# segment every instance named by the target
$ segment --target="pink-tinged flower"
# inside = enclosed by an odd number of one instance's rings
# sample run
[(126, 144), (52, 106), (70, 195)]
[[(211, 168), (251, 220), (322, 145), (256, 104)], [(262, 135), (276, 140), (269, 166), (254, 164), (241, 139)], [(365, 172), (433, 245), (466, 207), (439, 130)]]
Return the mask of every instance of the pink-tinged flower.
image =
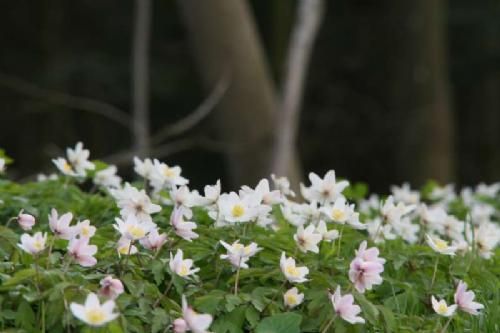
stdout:
[(156, 251), (160, 250), (161, 247), (165, 244), (167, 240), (167, 236), (165, 233), (159, 234), (157, 229), (155, 229), (149, 233), (147, 237), (140, 239), (139, 243), (140, 242), (142, 246), (149, 250)]
[(431, 300), (432, 306), (435, 312), (440, 315), (445, 317), (449, 317), (453, 315), (457, 309), (457, 305), (455, 304), (448, 306), (445, 300), (441, 300), (438, 302), (434, 296), (431, 296)]
[[(183, 318), (182, 318), (185, 322), (187, 330), (189, 330), (195, 333), (209, 333), (207, 331), (211, 324), (213, 319), (211, 315), (207, 314), (199, 314), (190, 307), (188, 305), (185, 297), (183, 294), (182, 299), (182, 310)], [(177, 323), (182, 327), (180, 322)]]
[(173, 329), (174, 333), (183, 333), (187, 331), (188, 329), (188, 327), (186, 321), (182, 318), (177, 318), (173, 323)]
[(69, 240), (75, 236), (78, 231), (74, 226), (70, 226), (71, 221), (73, 217), (73, 214), (69, 212), (64, 214), (59, 218), (58, 213), (55, 209), (52, 209), (50, 214), (48, 218), (49, 222), (49, 226), (51, 230), (57, 237), (62, 239)]
[(85, 221), (78, 222), (75, 227), (75, 231), (76, 230), (78, 235), (83, 238), (90, 238), (94, 236), (97, 228), (91, 225), (89, 220), (83, 220)]
[(383, 280), (380, 274), (384, 271), (383, 263), (385, 263), (385, 259), (378, 257), (379, 251), (375, 247), (367, 249), (367, 242), (363, 241), (356, 253), (356, 258), (350, 263), (349, 278), (359, 292), (363, 293), (367, 290), (371, 290), (374, 284), (375, 285), (381, 284)]
[(460, 309), (465, 312), (469, 313), (473, 315), (479, 315), (479, 310), (484, 308), (484, 305), (473, 301), (475, 297), (475, 293), (472, 291), (467, 291), (467, 285), (464, 281), (459, 281), (456, 291), (454, 295), (454, 300), (458, 307)]
[(23, 213), (23, 211), (21, 211), (18, 216), (17, 219), (17, 221), (19, 225), (23, 230), (28, 231), (26, 230), (31, 230), (34, 225), (35, 225), (36, 221), (34, 216), (32, 215)]
[(333, 305), (335, 313), (343, 319), (348, 322), (352, 324), (361, 323), (365, 323), (365, 320), (361, 317), (357, 316), (361, 311), (360, 307), (354, 303), (354, 299), (351, 294), (347, 294), (343, 296), (341, 295), (340, 286), (338, 286), (334, 294), (329, 297), (331, 297), (331, 301)]
[(76, 237), (69, 241), (68, 250), (68, 254), (79, 264), (84, 267), (90, 267), (96, 265), (97, 261), (94, 257), (97, 251), (97, 246), (88, 244), (89, 240), (88, 238), (76, 238)]
[(34, 255), (44, 250), (45, 248), (47, 237), (47, 233), (42, 234), (41, 232), (36, 232), (33, 237), (28, 234), (23, 234), (20, 239), (21, 242), (17, 245), (26, 252)]
[(197, 228), (196, 223), (189, 221), (184, 221), (184, 216), (186, 212), (182, 207), (178, 207), (173, 210), (171, 215), (170, 222), (176, 234), (180, 237), (188, 241), (192, 241), (200, 236), (192, 230)]
[(105, 278), (100, 281), (101, 288), (100, 290), (100, 294), (110, 299), (115, 299), (121, 294), (124, 292), (124, 287), (122, 283), (119, 279), (115, 279), (111, 276), (106, 276)]

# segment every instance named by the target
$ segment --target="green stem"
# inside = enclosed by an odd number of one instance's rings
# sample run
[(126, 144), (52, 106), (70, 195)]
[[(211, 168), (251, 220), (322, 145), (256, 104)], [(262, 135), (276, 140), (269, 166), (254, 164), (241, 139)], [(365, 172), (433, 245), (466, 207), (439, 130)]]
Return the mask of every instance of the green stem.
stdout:
[(53, 247), (55, 240), (54, 236), (53, 238), (52, 236), (51, 239), (49, 246), (47, 261), (46, 265), (46, 269), (48, 269), (50, 264), (50, 259)]
[(333, 324), (336, 317), (336, 315), (334, 315), (329, 321), (322, 331), (320, 332), (322, 333), (326, 333), (332, 324)]
[(441, 329), (440, 333), (445, 333), (447, 329), (453, 318), (453, 316), (450, 316), (442, 330)]
[(339, 238), (338, 241), (338, 250), (337, 257), (341, 256), (340, 255), (341, 247), (341, 243), (344, 227), (346, 225), (342, 225), (340, 232)]
[(234, 291), (235, 296), (237, 296), (238, 292), (238, 287), (239, 279), (240, 275), (241, 265), (242, 256), (240, 254), (239, 263), (238, 261), (238, 266), (236, 274), (235, 282)]
[(434, 268), (431, 284), (430, 289), (432, 290), (435, 280), (438, 266), (439, 260), (439, 256), (438, 256), (434, 266)]
[(171, 279), (164, 292), (159, 297), (155, 302), (153, 305), (153, 308), (155, 308), (160, 302), (163, 298), (167, 296), (169, 291), (171, 288), (173, 284), (173, 276), (171, 276)]
[(5, 226), (7, 228), (9, 228), (11, 222), (17, 219), (17, 217), (13, 217), (11, 218), (7, 221), (7, 222)]

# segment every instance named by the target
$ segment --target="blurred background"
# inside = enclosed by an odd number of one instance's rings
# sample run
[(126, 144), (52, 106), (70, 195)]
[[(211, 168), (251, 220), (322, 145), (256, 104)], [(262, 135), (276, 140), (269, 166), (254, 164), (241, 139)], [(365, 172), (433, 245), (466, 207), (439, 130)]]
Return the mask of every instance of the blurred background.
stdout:
[(222, 179), (226, 189), (243, 184), (255, 185), (258, 179), (272, 173), (290, 176), (295, 184), (311, 171), (321, 174), (333, 168), (339, 177), (368, 183), (373, 191), (387, 192), (390, 184), (408, 181), (417, 186), (429, 179), (462, 185), (500, 180), (500, 2), (496, 0), (473, 1), (461, 0), (322, 0), (144, 0), (128, 1), (54, 0), (31, 1), (0, 1), (0, 145), (16, 162), (8, 168), (11, 177), (18, 180), (33, 179), (38, 172), (54, 172), (51, 158), (64, 155), (64, 148), (82, 140), (91, 151), (91, 157), (119, 165), (121, 175), (132, 177), (132, 156), (156, 156), (170, 165), (180, 165), (194, 188)]

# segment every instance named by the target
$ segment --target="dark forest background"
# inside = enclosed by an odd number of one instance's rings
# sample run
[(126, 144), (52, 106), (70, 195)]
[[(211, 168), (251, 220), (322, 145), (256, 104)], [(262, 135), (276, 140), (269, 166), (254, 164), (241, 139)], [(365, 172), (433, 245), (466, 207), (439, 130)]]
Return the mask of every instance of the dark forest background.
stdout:
[[(390, 184), (408, 181), (420, 186), (428, 178), (461, 184), (500, 180), (500, 1), (434, 0), (325, 0), (324, 16), (312, 50), (298, 125), (297, 152), (302, 177), (310, 171), (321, 173), (334, 168), (339, 176), (369, 183), (372, 190), (387, 191)], [(8, 170), (14, 179), (28, 179), (39, 171), (52, 172), (51, 158), (63, 154), (63, 149), (81, 140), (92, 152), (91, 157), (118, 163), (122, 174), (131, 175), (131, 166), (115, 155), (134, 145), (134, 136), (124, 125), (96, 113), (82, 110), (66, 100), (68, 95), (102, 102), (131, 114), (133, 107), (132, 43), (138, 3), (133, 1), (50, 0), (36, 1), (12, 1), (0, 0), (0, 144), (16, 162)], [(239, 21), (226, 6), (229, 1), (215, 0), (211, 3), (212, 16), (206, 17), (203, 1), (185, 1), (153, 0), (149, 52), (149, 104), (151, 134), (191, 114), (210, 95), (211, 57), (217, 58), (216, 53), (205, 52), (203, 48), (215, 48), (220, 43), (238, 43), (233, 35), (239, 28)], [(265, 176), (259, 166), (254, 167), (255, 150), (237, 152), (228, 163), (227, 151), (244, 150), (234, 137), (269, 127), (268, 121), (257, 109), (261, 99), (239, 98), (229, 92), (222, 98), (235, 99), (229, 116), (217, 107), (202, 121), (161, 141), (161, 158), (169, 164), (179, 164), (195, 188), (222, 178), (227, 187), (234, 187), (244, 181), (254, 183), (258, 175)], [(297, 2), (282, 0), (250, 0), (245, 14), (255, 25), (269, 75), (277, 91), (281, 91), (291, 33), (296, 22)], [(219, 33), (220, 37), (208, 46), (196, 38), (206, 38), (210, 26), (228, 23)], [(260, 82), (249, 80), (240, 92), (260, 86)], [(250, 64), (233, 64), (229, 54), (222, 62), (245, 68)], [(262, 150), (268, 149), (269, 141), (258, 141)], [(237, 170), (259, 170), (251, 176)]]

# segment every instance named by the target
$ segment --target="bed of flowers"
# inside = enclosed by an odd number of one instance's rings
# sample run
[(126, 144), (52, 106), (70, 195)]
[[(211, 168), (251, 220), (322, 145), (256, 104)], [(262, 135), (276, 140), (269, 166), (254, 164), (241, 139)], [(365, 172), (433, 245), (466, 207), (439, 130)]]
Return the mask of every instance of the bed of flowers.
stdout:
[(418, 192), (406, 185), (393, 187), (387, 196), (368, 195), (366, 186), (337, 178), (333, 170), (322, 177), (310, 172), (308, 184), (302, 184), (300, 196), (291, 190), (287, 179), (272, 176), (259, 182), (255, 187), (242, 186), (239, 192), (222, 193), (220, 181), (199, 191), (190, 189), (180, 167), (171, 166), (154, 159), (133, 159), (137, 178), (127, 184), (117, 174), (117, 168), (89, 158), (90, 152), (79, 142), (75, 148), (68, 148), (66, 156), (53, 159), (58, 174), (40, 175), (38, 181), (21, 184), (9, 181), (6, 172), (12, 160), (0, 151), (0, 332), (7, 332), (228, 332), (286, 333), (305, 332), (500, 332), (500, 228), (498, 224), (500, 208), (500, 183), (456, 190), (452, 185), (442, 186), (430, 182)]

